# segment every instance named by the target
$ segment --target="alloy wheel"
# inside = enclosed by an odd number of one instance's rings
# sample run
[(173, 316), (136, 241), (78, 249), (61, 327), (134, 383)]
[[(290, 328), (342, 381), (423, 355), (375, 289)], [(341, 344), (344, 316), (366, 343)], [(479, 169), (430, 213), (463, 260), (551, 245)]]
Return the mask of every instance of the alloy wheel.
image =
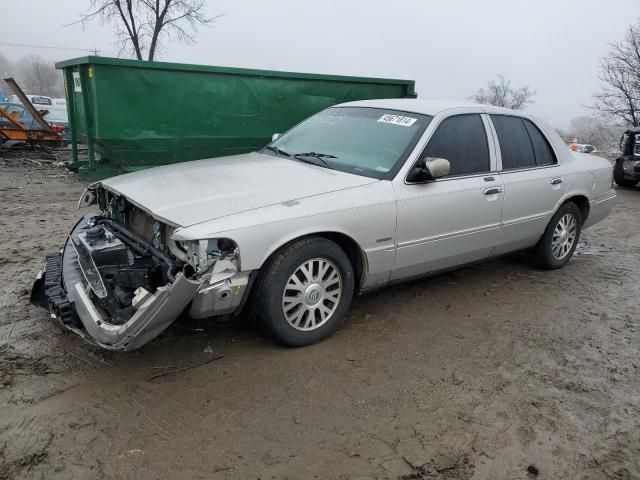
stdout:
[(295, 270), (288, 280), (283, 291), (282, 308), (285, 318), (290, 325), (297, 330), (308, 331), (316, 329), (326, 323), (335, 312), (340, 302), (343, 287), (342, 276), (337, 266), (329, 260), (324, 258), (315, 258), (306, 261)]
[(561, 260), (565, 258), (571, 250), (576, 240), (577, 224), (576, 218), (572, 213), (567, 213), (560, 218), (554, 230), (551, 244), (553, 257), (558, 260)]

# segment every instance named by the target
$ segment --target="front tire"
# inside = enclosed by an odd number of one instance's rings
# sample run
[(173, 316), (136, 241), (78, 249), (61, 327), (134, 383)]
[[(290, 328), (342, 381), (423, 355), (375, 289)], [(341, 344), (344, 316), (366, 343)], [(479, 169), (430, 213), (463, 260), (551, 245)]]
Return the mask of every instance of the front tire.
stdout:
[(613, 172), (614, 179), (616, 184), (622, 187), (630, 188), (635, 186), (639, 181), (632, 179), (627, 179), (624, 177), (624, 173), (622, 165), (622, 161), (617, 161), (614, 167)]
[(257, 288), (256, 308), (258, 320), (264, 325), (276, 341), (287, 346), (296, 347), (309, 345), (325, 339), (341, 324), (350, 306), (354, 291), (354, 274), (353, 267), (348, 257), (340, 247), (332, 241), (319, 237), (311, 237), (298, 240), (284, 247), (273, 256), (263, 270)]
[(561, 206), (554, 215), (546, 228), (544, 233), (535, 248), (534, 254), (536, 262), (542, 267), (546, 269), (557, 269), (562, 267), (567, 264), (574, 252), (580, 237), (582, 223), (581, 212), (575, 203), (571, 202), (567, 202)]

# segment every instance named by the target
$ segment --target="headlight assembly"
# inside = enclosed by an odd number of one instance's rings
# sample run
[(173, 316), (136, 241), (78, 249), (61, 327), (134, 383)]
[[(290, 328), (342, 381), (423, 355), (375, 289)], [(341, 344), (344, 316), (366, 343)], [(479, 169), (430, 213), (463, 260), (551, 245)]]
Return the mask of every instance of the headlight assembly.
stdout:
[(240, 258), (238, 246), (233, 240), (226, 238), (216, 238), (181, 242), (180, 247), (184, 249), (186, 254), (185, 261), (194, 268), (197, 275), (202, 276), (206, 274), (212, 274), (212, 283), (215, 277), (222, 272), (226, 272), (236, 274), (240, 267)]

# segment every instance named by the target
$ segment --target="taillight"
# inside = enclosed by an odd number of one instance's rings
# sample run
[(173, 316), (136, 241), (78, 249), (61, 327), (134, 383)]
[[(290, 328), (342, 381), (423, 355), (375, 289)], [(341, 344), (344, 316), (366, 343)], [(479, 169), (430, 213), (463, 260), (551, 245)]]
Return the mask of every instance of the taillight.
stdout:
[(50, 125), (53, 131), (59, 134), (62, 133), (65, 128), (63, 125), (53, 124)]

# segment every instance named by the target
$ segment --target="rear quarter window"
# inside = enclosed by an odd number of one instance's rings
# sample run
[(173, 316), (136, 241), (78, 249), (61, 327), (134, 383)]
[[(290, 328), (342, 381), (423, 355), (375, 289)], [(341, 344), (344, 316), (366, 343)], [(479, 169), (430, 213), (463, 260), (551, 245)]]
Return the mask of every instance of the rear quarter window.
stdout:
[[(558, 162), (553, 151), (547, 139), (537, 126), (527, 119), (523, 119), (526, 128), (531, 140), (535, 155), (536, 165), (541, 166), (552, 165)], [(592, 148), (592, 146), (586, 146)]]

